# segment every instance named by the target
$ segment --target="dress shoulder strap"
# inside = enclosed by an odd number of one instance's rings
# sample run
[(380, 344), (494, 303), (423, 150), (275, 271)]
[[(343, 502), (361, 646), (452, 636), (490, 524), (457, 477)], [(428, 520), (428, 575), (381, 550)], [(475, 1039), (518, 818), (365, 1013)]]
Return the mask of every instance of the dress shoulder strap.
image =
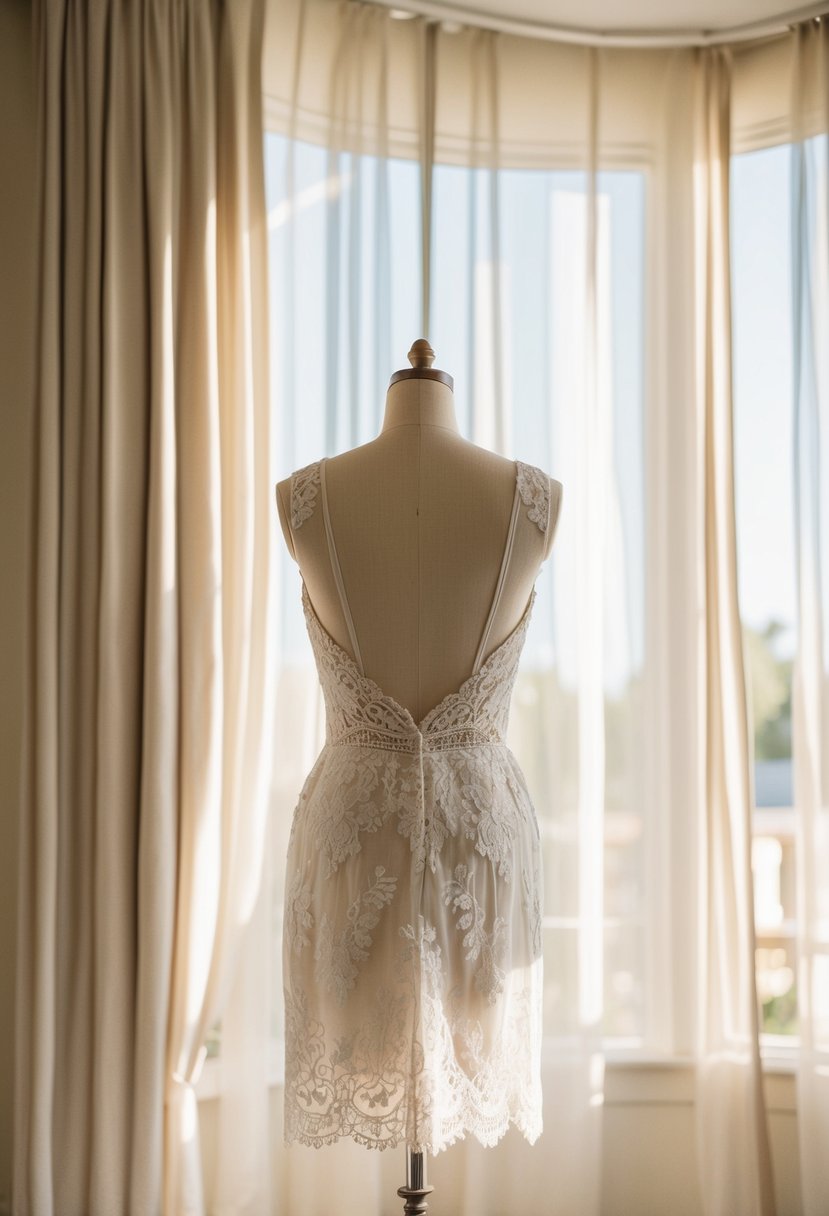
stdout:
[(528, 518), (537, 525), (541, 532), (546, 534), (549, 522), (550, 500), (550, 478), (545, 472), (536, 466), (516, 460), (518, 489), (524, 503), (528, 508)]
[(365, 676), (365, 671), (351, 611), (346, 594), (339, 560), (334, 539), (330, 518), (327, 494), (325, 468), (327, 458), (322, 458), (319, 465), (319, 473), (324, 521), (330, 561), (336, 584), (353, 651), (353, 656), (361, 673)]
[(515, 460), (515, 484), (511, 514), (496, 587), (479, 643), (473, 667), (473, 674), (479, 670), (494, 618), (500, 601), (513, 544), (519, 503), (519, 462)]
[(347, 598), (329, 515), (325, 477), (325, 463), (327, 458), (323, 457), (298, 469), (291, 475), (290, 492), (290, 520), (292, 529), (296, 531), (316, 510), (318, 494), (322, 502), (324, 523), (330, 564), (337, 588), (353, 651), (353, 656), (361, 672), (365, 674), (353, 619)]
[(539, 467), (515, 459), (515, 485), (511, 515), (499, 573), (493, 598), (479, 644), (473, 668), (473, 674), (479, 670), (491, 629), (501, 598), (513, 547), (520, 500), (528, 507), (527, 517), (538, 526), (542, 533), (546, 533), (549, 520), (550, 492), (550, 479)]
[(312, 515), (316, 504), (316, 499), (320, 484), (320, 461), (316, 460), (297, 470), (291, 475), (290, 500), (290, 519), (291, 525), (294, 530), (298, 529), (306, 519)]

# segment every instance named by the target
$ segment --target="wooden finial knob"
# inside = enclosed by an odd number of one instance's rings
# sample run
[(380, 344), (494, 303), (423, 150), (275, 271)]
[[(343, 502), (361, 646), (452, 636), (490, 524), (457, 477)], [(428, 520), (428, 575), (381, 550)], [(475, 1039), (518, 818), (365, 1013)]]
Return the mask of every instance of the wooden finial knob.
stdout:
[(414, 368), (430, 368), (435, 360), (435, 353), (427, 339), (421, 338), (414, 342), (408, 353), (408, 359)]
[(453, 378), (449, 373), (432, 367), (435, 357), (435, 352), (426, 338), (420, 338), (413, 343), (408, 353), (408, 357), (411, 367), (395, 371), (390, 378), (389, 387), (401, 380), (422, 378), (435, 380), (445, 384), (453, 390)]

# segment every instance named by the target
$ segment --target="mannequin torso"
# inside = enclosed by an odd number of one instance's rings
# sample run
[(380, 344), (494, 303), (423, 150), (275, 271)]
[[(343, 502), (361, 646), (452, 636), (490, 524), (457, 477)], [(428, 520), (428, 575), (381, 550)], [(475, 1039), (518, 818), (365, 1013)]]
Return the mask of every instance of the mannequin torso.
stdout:
[[(466, 441), (457, 429), (452, 388), (437, 379), (415, 377), (395, 381), (388, 389), (383, 425), (377, 439), (325, 461), (325, 495), (342, 575), (366, 674), (419, 720), (447, 694), (457, 689), (471, 672), (499, 576), (516, 485), (516, 462)], [(301, 572), (314, 609), (323, 627), (352, 658), (354, 654), (330, 559), (322, 505), (296, 530), (290, 523), (291, 478), (278, 482), (275, 493), (286, 543)], [(519, 513), (503, 587), (485, 645), (483, 659), (510, 634), (522, 616), (540, 566), (550, 553), (560, 509), (563, 485), (551, 477), (549, 519), (543, 530)]]

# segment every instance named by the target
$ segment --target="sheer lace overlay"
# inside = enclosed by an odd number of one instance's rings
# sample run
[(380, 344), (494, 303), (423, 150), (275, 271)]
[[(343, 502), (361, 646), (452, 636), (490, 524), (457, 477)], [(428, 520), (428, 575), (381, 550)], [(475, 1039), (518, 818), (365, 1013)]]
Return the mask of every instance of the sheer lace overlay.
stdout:
[(529, 509), (528, 514), (529, 519), (536, 523), (542, 532), (546, 533), (549, 521), (550, 495), (550, 479), (541, 469), (517, 460), (517, 475), (518, 487), (522, 500)]
[[(520, 622), (460, 687), (442, 699), (420, 722), (368, 677), (320, 624), (303, 582), (301, 598), (326, 708), (326, 741), (303, 785), (292, 819), (287, 853), (283, 932), (285, 1027), (284, 1139), (319, 1147), (347, 1136), (380, 1150), (406, 1141), (415, 1151), (438, 1152), (468, 1134), (491, 1146), (514, 1124), (532, 1145), (542, 1132), (541, 1056), (543, 879), (538, 821), (520, 766), (505, 741), (512, 692), (535, 597), (534, 588)], [(312, 464), (294, 475), (291, 514), (297, 528), (314, 508), (321, 479)], [(521, 473), (516, 462), (516, 487), (534, 524), (546, 509), (539, 487), (549, 479)]]
[(293, 473), (291, 499), (291, 524), (293, 529), (297, 529), (313, 512), (316, 498), (320, 483), (320, 471), (319, 462), (315, 461)]

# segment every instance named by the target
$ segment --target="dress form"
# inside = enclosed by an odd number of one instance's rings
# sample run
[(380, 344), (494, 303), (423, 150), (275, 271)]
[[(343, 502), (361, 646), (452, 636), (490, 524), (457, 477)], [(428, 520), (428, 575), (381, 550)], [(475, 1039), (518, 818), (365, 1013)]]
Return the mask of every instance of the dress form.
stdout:
[[(414, 367), (394, 374), (389, 387), (382, 427), (377, 439), (325, 462), (333, 525), (359, 637), (360, 659), (366, 671), (419, 720), (446, 694), (458, 688), (471, 669), (496, 582), (514, 499), (517, 503), (515, 462), (473, 445), (459, 436), (450, 376), (431, 369), (432, 351), (422, 339), (408, 355)], [(512, 552), (508, 577), (487, 637), (487, 653), (495, 649), (514, 630), (523, 613), (539, 566), (550, 551), (560, 508), (562, 484), (553, 481), (547, 530), (530, 529)], [(341, 648), (353, 654), (355, 641), (344, 615), (322, 528), (301, 553), (302, 574), (322, 623)], [(426, 1212), (426, 1155), (407, 1147), (406, 1184), (398, 1189), (407, 1214)], [(288, 547), (297, 562), (290, 516), (290, 478), (277, 485), (277, 500)]]

